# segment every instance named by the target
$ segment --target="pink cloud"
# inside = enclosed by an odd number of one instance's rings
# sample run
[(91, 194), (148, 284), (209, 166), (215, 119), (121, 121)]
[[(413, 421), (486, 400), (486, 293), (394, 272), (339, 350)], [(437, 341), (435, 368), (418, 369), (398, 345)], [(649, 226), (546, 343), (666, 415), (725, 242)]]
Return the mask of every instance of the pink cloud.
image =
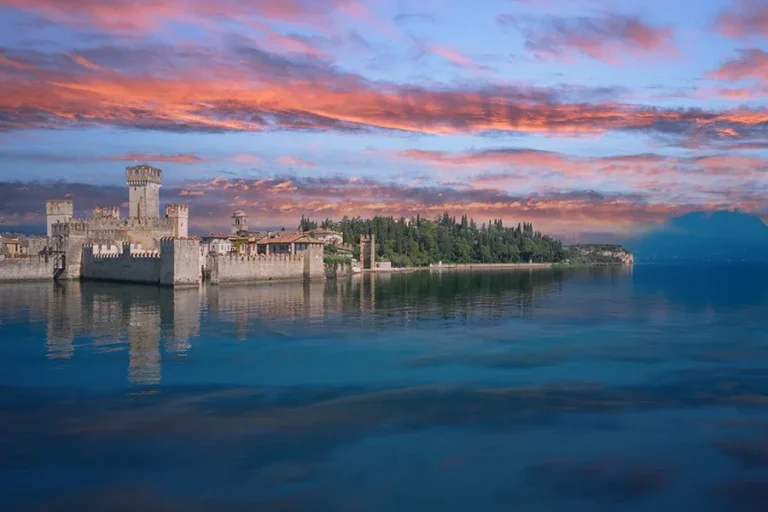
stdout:
[(466, 69), (473, 71), (480, 71), (484, 69), (470, 58), (444, 46), (432, 45), (431, 44), (426, 47), (431, 52), (441, 56), (454, 65)]
[(768, 4), (761, 0), (734, 0), (731, 8), (718, 16), (715, 23), (717, 28), (722, 34), (735, 39), (741, 39), (752, 36), (759, 36), (768, 37)]
[(232, 159), (235, 163), (248, 164), (258, 164), (263, 162), (262, 158), (256, 155), (248, 153), (241, 153), (235, 155)]
[(362, 17), (367, 11), (362, 5), (359, 10), (350, 8), (350, 4), (358, 4), (359, 0), (176, 0), (0, 0), (0, 5), (34, 12), (54, 22), (78, 26), (90, 26), (104, 30), (122, 32), (142, 32), (159, 28), (166, 23), (175, 21), (204, 23), (215, 17), (227, 17), (235, 19), (247, 19), (255, 17), (273, 21), (305, 25), (322, 30), (327, 29), (330, 16), (335, 12), (342, 12), (351, 16), (357, 14)]
[(625, 62), (625, 55), (639, 56), (651, 54), (664, 57), (676, 57), (679, 53), (674, 41), (674, 35), (671, 27), (660, 27), (651, 25), (636, 17), (613, 14), (599, 17), (553, 17), (535, 18), (523, 16), (505, 15), (498, 18), (499, 23), (504, 26), (519, 29), (526, 39), (526, 47), (541, 58), (566, 58), (576, 52), (610, 64), (619, 64)]
[(65, 54), (69, 57), (75, 62), (85, 68), (94, 71), (103, 71), (104, 69), (96, 64), (81, 56), (70, 54)]
[(300, 158), (295, 156), (284, 155), (277, 158), (280, 165), (293, 167), (310, 168), (314, 167), (316, 165), (314, 163)]
[(708, 76), (716, 79), (734, 81), (748, 79), (756, 79), (768, 83), (768, 53), (760, 49), (748, 49), (740, 51), (739, 57), (729, 60), (724, 63), (716, 70), (709, 73)]
[(205, 161), (205, 160), (198, 156), (193, 154), (179, 154), (169, 155), (142, 153), (127, 153), (129, 154), (108, 157), (109, 160), (116, 161), (133, 161), (153, 163), (169, 163), (192, 164), (201, 163)]

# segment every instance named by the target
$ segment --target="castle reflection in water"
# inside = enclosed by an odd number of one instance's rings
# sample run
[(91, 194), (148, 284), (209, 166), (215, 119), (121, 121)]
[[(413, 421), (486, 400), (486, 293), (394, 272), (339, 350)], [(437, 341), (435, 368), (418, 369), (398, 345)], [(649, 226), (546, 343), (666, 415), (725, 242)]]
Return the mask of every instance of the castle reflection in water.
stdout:
[[(0, 326), (24, 322), (45, 326), (46, 356), (50, 359), (66, 360), (77, 356), (79, 350), (96, 355), (128, 351), (127, 376), (129, 383), (139, 386), (151, 386), (161, 383), (163, 361), (186, 357), (200, 339), (206, 339), (205, 330), (237, 340), (245, 340), (265, 333), (301, 330), (305, 332), (336, 333), (361, 337), (381, 329), (407, 326), (421, 319), (453, 317), (457, 322), (485, 321), (490, 317), (524, 316), (532, 313), (540, 302), (548, 296), (561, 293), (563, 271), (544, 271), (496, 273), (433, 273), (358, 275), (346, 280), (249, 286), (205, 286), (198, 289), (177, 289), (148, 286), (83, 282), (52, 282), (9, 284), (0, 287)], [(616, 268), (617, 275), (631, 272), (631, 268)]]

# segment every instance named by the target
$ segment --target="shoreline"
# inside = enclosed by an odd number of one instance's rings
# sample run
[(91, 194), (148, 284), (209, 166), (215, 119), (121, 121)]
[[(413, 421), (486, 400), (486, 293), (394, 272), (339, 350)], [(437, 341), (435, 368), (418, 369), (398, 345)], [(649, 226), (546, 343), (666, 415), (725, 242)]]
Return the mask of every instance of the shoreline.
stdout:
[(369, 273), (396, 273), (426, 271), (435, 272), (440, 272), (446, 270), (450, 271), (483, 270), (530, 270), (553, 269), (579, 268), (592, 267), (623, 266), (633, 266), (622, 263), (607, 263), (575, 264), (556, 262), (554, 263), (481, 263), (459, 264), (444, 264), (440, 265), (432, 264), (422, 267), (398, 267), (386, 269), (361, 269), (357, 272), (353, 271), (351, 275), (357, 275)]

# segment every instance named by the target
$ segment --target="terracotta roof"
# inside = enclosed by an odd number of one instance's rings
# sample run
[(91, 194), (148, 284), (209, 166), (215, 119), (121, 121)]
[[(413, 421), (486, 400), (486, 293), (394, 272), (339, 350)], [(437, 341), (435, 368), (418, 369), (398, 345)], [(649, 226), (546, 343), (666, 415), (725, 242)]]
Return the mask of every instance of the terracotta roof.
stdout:
[(261, 245), (282, 244), (299, 243), (322, 244), (323, 242), (302, 233), (297, 233), (281, 233), (270, 238), (266, 238), (258, 241), (257, 244)]

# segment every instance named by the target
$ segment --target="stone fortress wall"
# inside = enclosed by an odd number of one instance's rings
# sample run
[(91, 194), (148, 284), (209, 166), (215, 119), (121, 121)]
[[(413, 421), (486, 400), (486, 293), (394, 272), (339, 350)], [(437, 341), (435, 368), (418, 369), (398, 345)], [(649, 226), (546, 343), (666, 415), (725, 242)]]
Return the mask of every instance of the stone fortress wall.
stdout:
[(195, 239), (183, 239), (165, 238), (160, 241), (160, 250), (145, 250), (138, 244), (123, 242), (122, 246), (86, 243), (83, 247), (81, 265), (81, 278), (91, 280), (117, 281), (175, 286), (197, 286), (201, 278), (201, 271), (199, 265), (199, 241)]
[(0, 282), (15, 281), (46, 280), (52, 279), (53, 271), (53, 257), (46, 255), (28, 255), (30, 256), (10, 257), (0, 256)]
[(210, 273), (210, 284), (217, 284), (301, 280), (320, 279), (325, 278), (325, 268), (323, 260), (323, 246), (316, 248), (311, 248), (300, 254), (279, 254), (248, 256), (244, 256), (232, 254), (224, 255), (209, 255), (206, 266)]

